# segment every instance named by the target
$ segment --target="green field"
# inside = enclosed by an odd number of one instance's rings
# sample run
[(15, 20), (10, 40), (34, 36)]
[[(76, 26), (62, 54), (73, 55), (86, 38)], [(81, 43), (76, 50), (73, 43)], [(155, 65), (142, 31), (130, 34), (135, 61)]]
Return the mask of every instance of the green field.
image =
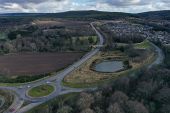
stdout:
[(135, 48), (140, 49), (144, 49), (152, 47), (151, 46), (149, 41), (147, 40), (144, 41), (140, 43), (135, 44)]
[(54, 91), (54, 87), (50, 85), (49, 85), (46, 84), (42, 85), (35, 87), (28, 91), (28, 95), (32, 97), (36, 97), (34, 98), (39, 97), (48, 96), (50, 94)]

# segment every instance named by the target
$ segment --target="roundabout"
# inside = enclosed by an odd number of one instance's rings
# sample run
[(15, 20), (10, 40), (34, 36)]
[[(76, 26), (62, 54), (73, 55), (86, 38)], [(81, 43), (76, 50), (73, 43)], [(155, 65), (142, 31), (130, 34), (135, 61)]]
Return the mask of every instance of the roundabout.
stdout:
[(55, 90), (55, 86), (47, 84), (43, 84), (43, 85), (36, 86), (28, 90), (26, 95), (31, 98), (39, 98), (48, 96), (54, 92)]

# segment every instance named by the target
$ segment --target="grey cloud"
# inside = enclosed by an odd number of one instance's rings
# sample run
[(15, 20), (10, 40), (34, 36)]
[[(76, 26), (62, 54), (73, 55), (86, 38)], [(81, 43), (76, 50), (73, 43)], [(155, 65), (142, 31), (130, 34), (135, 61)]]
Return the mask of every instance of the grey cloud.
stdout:
[(101, 10), (108, 11), (135, 12), (140, 12), (154, 10), (160, 10), (169, 9), (170, 5), (170, 0), (81, 0), (77, 0), (78, 1), (76, 4), (76, 0), (4, 0), (0, 0), (0, 13), (5, 12), (61, 12), (71, 10)]
[(29, 11), (38, 12), (36, 11), (40, 12), (36, 9), (36, 5), (37, 6), (40, 4), (46, 3), (57, 2), (55, 3), (65, 1), (67, 0), (0, 0), (0, 10), (1, 10), (0, 12), (3, 11), (3, 10), (9, 12), (7, 11), (16, 12), (14, 11), (20, 12), (18, 11), (23, 12), (31, 12)]
[(44, 2), (49, 2), (47, 1), (51, 2), (49, 1), (55, 1), (59, 2), (60, 1), (65, 1), (63, 0), (0, 0), (0, 4), (13, 3), (22, 4), (31, 3), (38, 4)]
[(136, 6), (149, 4), (152, 0), (101, 0), (104, 2), (110, 5), (118, 7), (127, 6), (129, 6), (136, 5)]
[(48, 0), (0, 0), (1, 5), (2, 4), (9, 3), (16, 3), (20, 4), (31, 3), (40, 3)]

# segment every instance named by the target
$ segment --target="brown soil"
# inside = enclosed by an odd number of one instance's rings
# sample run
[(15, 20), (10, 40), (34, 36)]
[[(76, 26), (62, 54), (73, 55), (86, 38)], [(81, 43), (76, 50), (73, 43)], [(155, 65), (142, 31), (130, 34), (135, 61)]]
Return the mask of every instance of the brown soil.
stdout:
[(82, 53), (73, 53), (69, 52), (67, 53), (28, 53), (12, 54), (1, 56), (0, 57), (0, 72), (1, 74), (12, 75), (36, 75), (55, 71), (60, 70), (71, 64), (75, 61), (79, 59), (82, 55)]

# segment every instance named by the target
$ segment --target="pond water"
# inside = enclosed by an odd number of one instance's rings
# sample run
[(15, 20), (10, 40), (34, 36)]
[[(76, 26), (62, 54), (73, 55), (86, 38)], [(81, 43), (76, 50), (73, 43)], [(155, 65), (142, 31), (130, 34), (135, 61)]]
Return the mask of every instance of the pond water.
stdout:
[(112, 61), (106, 60), (103, 61), (99, 63), (94, 66), (94, 70), (100, 72), (107, 72), (111, 73), (112, 72), (116, 72), (121, 70), (124, 69), (124, 65), (122, 61), (118, 61), (110, 60)]

